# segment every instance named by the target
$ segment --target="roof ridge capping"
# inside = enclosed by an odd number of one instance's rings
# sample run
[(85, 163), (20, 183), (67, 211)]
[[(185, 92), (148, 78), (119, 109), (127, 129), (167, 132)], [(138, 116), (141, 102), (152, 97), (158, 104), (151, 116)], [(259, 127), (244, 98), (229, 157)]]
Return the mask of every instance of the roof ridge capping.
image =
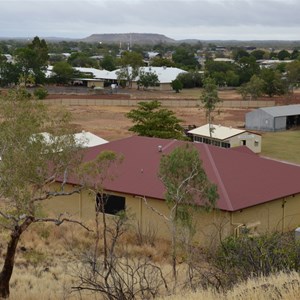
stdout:
[(223, 195), (226, 203), (231, 211), (234, 211), (233, 206), (231, 202), (228, 194), (224, 184), (220, 175), (217, 167), (215, 163), (212, 155), (210, 151), (210, 147), (206, 144), (203, 144), (203, 146), (207, 155), (209, 161), (212, 167), (214, 173), (217, 179), (217, 182), (220, 189), (220, 191)]

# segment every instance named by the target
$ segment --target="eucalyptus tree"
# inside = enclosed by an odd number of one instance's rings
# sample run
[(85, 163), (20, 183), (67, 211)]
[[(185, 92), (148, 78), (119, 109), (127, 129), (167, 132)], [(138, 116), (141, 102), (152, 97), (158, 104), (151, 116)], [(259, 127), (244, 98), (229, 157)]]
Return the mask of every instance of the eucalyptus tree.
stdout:
[[(69, 219), (69, 217), (62, 214), (56, 218), (44, 217), (39, 208), (42, 202), (57, 196), (69, 195), (78, 192), (80, 187), (69, 190), (65, 188), (69, 176), (74, 175), (77, 166), (80, 162), (80, 155), (72, 133), (70, 134), (69, 115), (63, 112), (52, 114), (40, 101), (32, 99), (28, 93), (23, 90), (11, 91), (7, 96), (0, 96), (0, 188), (0, 227), (9, 234), (2, 270), (0, 272), (0, 298), (8, 298), (10, 293), (9, 284), (14, 267), (18, 244), (23, 234), (28, 228), (36, 223), (45, 222), (52, 222), (59, 225), (67, 221), (78, 223), (85, 226), (78, 221)], [(49, 132), (49, 139), (45, 138), (43, 132)], [(62, 182), (57, 186), (57, 181)]]
[(218, 96), (218, 90), (214, 80), (210, 78), (207, 78), (204, 82), (203, 91), (200, 98), (206, 113), (207, 120), (209, 125), (209, 129), (210, 137), (212, 137), (212, 132), (213, 130), (211, 126), (213, 119), (213, 112), (215, 111), (216, 107), (216, 106), (221, 100)]
[(171, 226), (172, 254), (172, 265), (174, 281), (176, 287), (177, 273), (176, 268), (178, 233), (179, 226), (183, 226), (188, 228), (191, 232), (193, 226), (191, 218), (197, 207), (208, 211), (214, 207), (218, 198), (217, 186), (209, 181), (202, 164), (198, 151), (187, 143), (188, 144), (175, 148), (172, 152), (167, 155), (163, 155), (160, 162), (159, 176), (165, 186), (166, 190), (165, 196), (166, 202), (170, 210), (170, 214), (166, 218)]

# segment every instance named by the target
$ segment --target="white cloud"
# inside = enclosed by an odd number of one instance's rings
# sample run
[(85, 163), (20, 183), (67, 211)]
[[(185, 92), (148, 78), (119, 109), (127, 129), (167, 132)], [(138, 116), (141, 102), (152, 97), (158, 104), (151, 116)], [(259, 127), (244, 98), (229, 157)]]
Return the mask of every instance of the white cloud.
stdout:
[(47, 36), (84, 37), (94, 33), (148, 32), (165, 34), (176, 39), (187, 38), (210, 39), (275, 39), (299, 39), (300, 21), (298, 14), (300, 10), (300, 1), (292, 0), (174, 0), (88, 0), (75, 1), (67, 0), (60, 1), (56, 0), (23, 1), (17, 0), (4, 1), (0, 0), (1, 5), (0, 14), (0, 36)]

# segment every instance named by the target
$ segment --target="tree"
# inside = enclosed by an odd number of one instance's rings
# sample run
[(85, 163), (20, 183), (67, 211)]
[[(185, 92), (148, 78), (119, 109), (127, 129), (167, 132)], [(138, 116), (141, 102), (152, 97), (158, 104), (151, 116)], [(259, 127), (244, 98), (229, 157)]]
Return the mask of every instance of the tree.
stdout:
[(214, 79), (216, 83), (220, 86), (235, 86), (239, 85), (239, 78), (237, 65), (230, 62), (225, 62), (213, 61), (211, 60), (206, 63), (205, 68), (206, 66), (206, 75)]
[(195, 57), (194, 52), (194, 50), (188, 46), (184, 44), (183, 44), (177, 48), (176, 49), (172, 56), (173, 61), (175, 62), (178, 67), (183, 68), (189, 70), (194, 70), (200, 67), (200, 65)]
[(151, 59), (150, 64), (151, 66), (160, 67), (175, 67), (175, 63), (169, 59), (168, 58), (154, 57), (155, 58)]
[[(0, 216), (0, 226), (9, 233), (9, 237), (3, 265), (0, 275), (0, 298), (9, 298), (9, 283), (13, 271), (18, 243), (22, 235), (31, 225), (41, 222), (52, 222), (59, 225), (66, 221), (73, 221), (62, 215), (57, 218), (43, 218), (38, 209), (42, 201), (57, 196), (69, 195), (79, 191), (78, 187), (68, 192), (64, 189), (68, 176), (74, 174), (75, 167), (80, 161), (73, 134), (69, 134), (70, 127), (68, 114), (56, 112), (52, 115), (40, 101), (30, 99), (24, 90), (11, 91), (6, 97), (0, 97), (0, 143), (1, 155), (0, 174), (0, 195), (1, 199)], [(48, 142), (40, 132), (50, 131), (52, 138)], [(54, 185), (58, 179), (61, 183), (60, 187)]]
[(268, 95), (269, 97), (273, 97), (275, 95), (281, 95), (285, 93), (286, 89), (285, 85), (282, 79), (280, 72), (272, 69), (268, 69), (266, 68), (261, 71), (260, 77), (264, 82), (264, 88), (263, 86), (264, 93)]
[(175, 90), (176, 93), (180, 93), (178, 92), (183, 89), (183, 85), (181, 81), (180, 80), (176, 78), (175, 80), (171, 81), (171, 86), (173, 90)]
[(126, 80), (128, 83), (129, 87), (132, 87), (132, 83), (134, 79), (138, 76), (139, 72), (139, 68), (143, 65), (143, 58), (141, 54), (136, 52), (131, 52), (128, 51), (124, 52), (120, 61), (121, 68), (118, 73), (118, 80)]
[(253, 75), (248, 83), (243, 84), (238, 90), (238, 91), (242, 96), (244, 100), (248, 97), (248, 94), (250, 96), (250, 100), (255, 99), (256, 99), (262, 95), (263, 93), (264, 86), (264, 82), (262, 79), (255, 75)]
[(74, 76), (74, 70), (72, 66), (68, 63), (63, 61), (62, 62), (58, 62), (53, 66), (52, 73), (53, 75), (51, 76), (52, 80), (53, 80), (57, 83), (65, 84), (69, 82)]
[(165, 199), (170, 211), (169, 217), (167, 218), (171, 225), (172, 245), (172, 262), (174, 282), (174, 286), (176, 286), (177, 276), (176, 266), (177, 252), (178, 230), (179, 225), (191, 227), (191, 216), (199, 205), (204, 209), (208, 210), (214, 207), (218, 196), (217, 191), (217, 187), (208, 180), (197, 150), (188, 144), (177, 148), (167, 155), (163, 155), (160, 162), (159, 176), (165, 186), (166, 190)]
[(213, 119), (213, 115), (212, 115), (215, 109), (217, 104), (221, 101), (218, 96), (218, 92), (217, 87), (213, 79), (209, 78), (207, 78), (204, 82), (204, 89), (201, 96), (201, 100), (204, 105), (204, 108), (206, 112), (206, 115), (208, 122), (210, 130), (210, 137), (212, 137), (212, 130), (211, 126)]
[(112, 151), (103, 151), (94, 160), (84, 163), (81, 168), (81, 176), (83, 181), (86, 181), (86, 185), (89, 191), (94, 194), (96, 200), (97, 198), (96, 209), (96, 214), (95, 218), (96, 226), (96, 235), (94, 253), (93, 257), (93, 261), (94, 271), (96, 270), (96, 264), (99, 253), (98, 252), (100, 238), (99, 219), (99, 213), (102, 213), (103, 231), (103, 238), (104, 260), (104, 267), (106, 270), (108, 262), (107, 257), (108, 257), (107, 250), (108, 252), (107, 241), (107, 228), (105, 206), (107, 200), (105, 195), (104, 188), (104, 180), (113, 180), (115, 176), (116, 167), (123, 161), (123, 157)]
[(250, 55), (254, 57), (255, 57), (256, 60), (259, 60), (264, 59), (264, 58), (266, 54), (267, 53), (263, 50), (258, 50), (260, 49), (252, 51)]
[(114, 56), (109, 55), (105, 55), (102, 60), (101, 59), (100, 66), (104, 69), (110, 71), (112, 71), (116, 69), (115, 60), (113, 57)]
[(240, 79), (240, 84), (242, 84), (249, 81), (252, 76), (254, 75), (258, 75), (260, 71), (260, 67), (256, 61), (256, 59), (252, 56), (248, 57), (243, 57), (238, 61), (238, 65), (239, 65), (237, 74), (239, 75)]
[(232, 51), (233, 59), (236, 61), (238, 61), (243, 58), (251, 56), (250, 55), (246, 50), (242, 49), (236, 49)]
[(239, 75), (237, 75), (235, 71), (231, 70), (230, 70), (225, 73), (225, 78), (226, 86), (235, 87), (239, 85), (239, 79), (240, 81)]
[(138, 102), (138, 108), (130, 111), (126, 116), (133, 121), (134, 125), (128, 129), (142, 136), (164, 138), (168, 138), (183, 139), (183, 129), (180, 125), (181, 120), (176, 117), (173, 111), (161, 107), (161, 103), (156, 100), (149, 102)]
[(0, 86), (6, 87), (7, 86), (14, 85), (18, 84), (21, 72), (21, 68), (19, 64), (14, 64), (10, 62), (5, 61), (1, 61), (3, 62), (0, 62)]
[(152, 72), (148, 72), (140, 71), (139, 75), (138, 86), (142, 85), (145, 88), (159, 86), (160, 84), (157, 74)]
[(31, 43), (27, 47), (21, 48), (16, 51), (16, 61), (21, 67), (24, 79), (25, 84), (26, 86), (28, 75), (33, 75), (36, 84), (43, 83), (45, 80), (45, 71), (47, 67), (48, 63), (48, 47), (44, 39), (40, 40), (39, 37), (35, 37)]
[(292, 53), (291, 54), (290, 58), (293, 60), (295, 59), (299, 59), (299, 54), (300, 54), (298, 49), (294, 49)]
[(203, 83), (203, 75), (196, 71), (190, 71), (192, 72), (187, 72), (178, 74), (177, 78), (182, 84), (184, 89), (185, 88), (189, 88), (202, 87)]
[(290, 86), (290, 88), (293, 92), (293, 88), (299, 84), (300, 80), (300, 61), (296, 60), (286, 65), (287, 79)]
[(277, 56), (279, 60), (283, 60), (290, 59), (290, 54), (287, 50), (283, 49), (284, 50), (279, 51), (277, 55)]
[(86, 53), (78, 52), (74, 52), (76, 53), (72, 53), (70, 57), (69, 57), (67, 61), (71, 66), (76, 67), (88, 67), (86, 68), (93, 67), (98, 67), (98, 62), (93, 59), (89, 57)]

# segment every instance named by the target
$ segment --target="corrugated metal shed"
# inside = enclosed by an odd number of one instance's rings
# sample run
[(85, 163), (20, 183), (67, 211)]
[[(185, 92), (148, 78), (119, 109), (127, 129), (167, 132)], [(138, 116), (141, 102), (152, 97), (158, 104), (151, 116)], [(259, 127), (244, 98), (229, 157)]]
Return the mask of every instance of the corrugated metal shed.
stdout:
[(295, 127), (300, 125), (300, 104), (291, 105), (270, 107), (259, 108), (247, 113), (245, 117), (245, 125), (246, 129), (252, 130), (273, 131), (285, 130), (290, 128)]
[(299, 115), (300, 115), (300, 104), (296, 104), (294, 105), (278, 106), (272, 107), (268, 107), (260, 108), (260, 109), (274, 117), (288, 116)]

